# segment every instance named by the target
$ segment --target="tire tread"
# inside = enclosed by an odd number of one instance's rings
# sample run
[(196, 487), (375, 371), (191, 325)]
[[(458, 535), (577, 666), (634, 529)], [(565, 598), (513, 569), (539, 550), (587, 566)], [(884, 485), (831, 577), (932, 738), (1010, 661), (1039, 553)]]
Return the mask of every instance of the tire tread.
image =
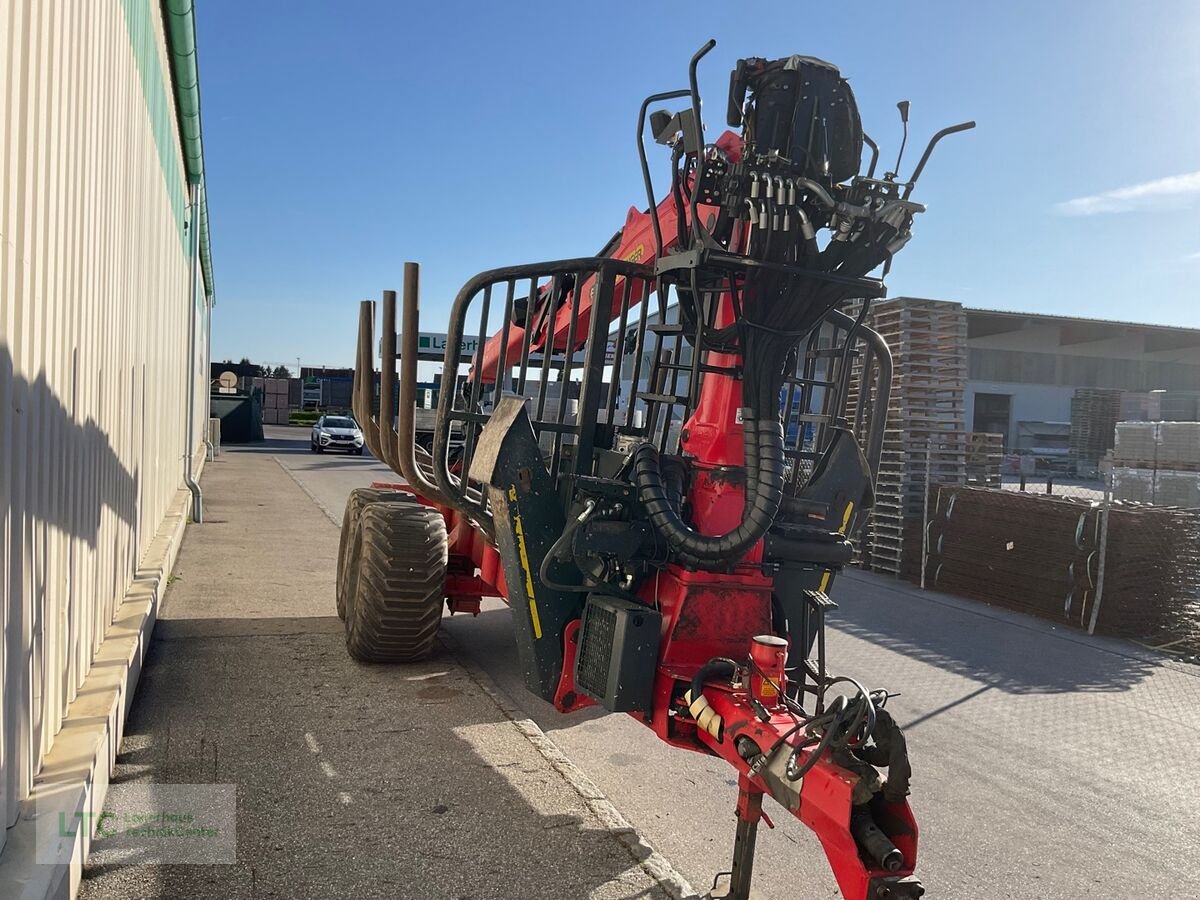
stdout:
[[(445, 575), (448, 558), (448, 543), (444, 519), (438, 511), (417, 503), (368, 502), (361, 510), (355, 542), (348, 565), (357, 570), (346, 572), (353, 584), (346, 619), (346, 643), (351, 656), (364, 662), (409, 662), (423, 659), (431, 652), (440, 623), (445, 601)], [(353, 566), (353, 553), (357, 550), (357, 567)]]

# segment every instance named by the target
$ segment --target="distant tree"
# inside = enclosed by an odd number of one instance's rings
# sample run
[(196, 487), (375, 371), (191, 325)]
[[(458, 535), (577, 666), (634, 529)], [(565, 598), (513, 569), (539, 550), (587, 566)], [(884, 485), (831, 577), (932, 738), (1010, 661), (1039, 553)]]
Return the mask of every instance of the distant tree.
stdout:
[(270, 371), (270, 377), (277, 378), (289, 379), (292, 377), (289, 369), (283, 365), (279, 365)]

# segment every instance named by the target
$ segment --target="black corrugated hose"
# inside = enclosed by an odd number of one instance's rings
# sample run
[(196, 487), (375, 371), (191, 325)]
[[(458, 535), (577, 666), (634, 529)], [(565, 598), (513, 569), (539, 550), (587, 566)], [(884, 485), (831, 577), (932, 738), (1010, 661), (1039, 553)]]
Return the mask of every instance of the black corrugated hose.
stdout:
[(746, 463), (746, 495), (742, 521), (735, 529), (723, 535), (715, 536), (703, 535), (689, 527), (674, 504), (675, 490), (669, 494), (664, 483), (658, 452), (652, 443), (643, 443), (633, 450), (633, 473), (640, 497), (653, 527), (669, 544), (680, 562), (694, 568), (730, 568), (763, 537), (774, 522), (780, 506), (785, 479), (782, 425), (778, 419), (766, 422), (745, 418), (743, 428)]
[[(682, 500), (673, 481), (667, 490), (657, 448), (646, 442), (635, 448), (632, 455), (634, 482), (652, 525), (683, 565), (699, 569), (729, 570), (772, 528), (782, 502), (785, 480), (784, 438), (780, 416), (780, 393), (788, 364), (800, 341), (840, 302), (853, 294), (841, 283), (833, 283), (797, 274), (765, 270), (748, 272), (741, 298), (741, 312), (735, 324), (743, 362), (744, 443), (745, 453), (745, 503), (742, 520), (734, 530), (719, 536), (702, 535), (682, 520)], [(848, 276), (862, 276), (888, 257), (887, 244), (897, 234), (894, 226), (872, 221), (864, 238), (854, 248), (817, 251), (815, 242), (807, 241), (799, 258), (818, 268)], [(784, 263), (795, 248), (787, 242), (771, 247), (769, 240), (762, 253), (769, 260)], [(728, 338), (725, 328), (709, 335), (712, 340)], [(736, 286), (731, 280), (729, 289), (737, 296)], [(704, 347), (696, 346), (692, 352), (701, 353)]]

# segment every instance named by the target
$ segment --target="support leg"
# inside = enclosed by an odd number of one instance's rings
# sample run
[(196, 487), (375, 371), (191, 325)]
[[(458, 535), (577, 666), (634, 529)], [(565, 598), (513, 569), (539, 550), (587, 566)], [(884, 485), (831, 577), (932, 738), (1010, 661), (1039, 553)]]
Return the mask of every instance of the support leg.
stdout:
[(762, 792), (752, 786), (746, 776), (739, 776), (739, 793), (736, 812), (737, 820), (729, 891), (720, 900), (749, 900), (753, 868), (758, 823), (762, 817)]

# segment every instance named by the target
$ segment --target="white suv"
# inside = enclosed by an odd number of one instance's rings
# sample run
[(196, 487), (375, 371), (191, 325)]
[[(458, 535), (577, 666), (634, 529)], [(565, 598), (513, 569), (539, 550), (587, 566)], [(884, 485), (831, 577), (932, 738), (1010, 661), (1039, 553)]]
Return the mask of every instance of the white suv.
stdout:
[(347, 416), (336, 416), (324, 415), (319, 418), (312, 429), (310, 439), (310, 448), (312, 452), (323, 452), (327, 450), (342, 450), (362, 456), (364, 441), (362, 433), (354, 419)]

